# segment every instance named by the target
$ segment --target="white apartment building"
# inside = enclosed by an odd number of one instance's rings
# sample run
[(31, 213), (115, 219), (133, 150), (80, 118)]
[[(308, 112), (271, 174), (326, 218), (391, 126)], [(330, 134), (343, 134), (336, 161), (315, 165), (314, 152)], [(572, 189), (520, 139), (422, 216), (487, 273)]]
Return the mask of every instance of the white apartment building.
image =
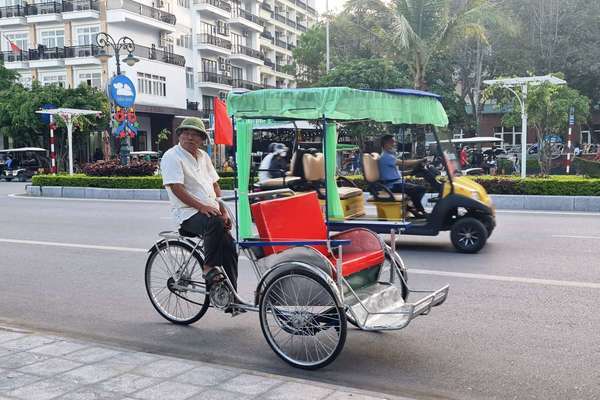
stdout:
[[(208, 119), (213, 108), (213, 97), (223, 97), (234, 88), (256, 89), (294, 87), (295, 83), (288, 65), (292, 63), (292, 50), (301, 34), (316, 21), (315, 0), (62, 0), (50, 1), (0, 0), (0, 58), (6, 67), (19, 72), (21, 81), (27, 85), (36, 79), (43, 84), (57, 84), (73, 88), (83, 83), (105, 89), (107, 81), (117, 72), (114, 56), (104, 63), (95, 58), (99, 49), (95, 42), (96, 33), (107, 32), (116, 40), (125, 35), (135, 42), (135, 56), (141, 60), (131, 67), (121, 61), (121, 71), (135, 83), (137, 92), (136, 109), (141, 126), (138, 136), (133, 142), (135, 150), (156, 150), (156, 135), (164, 128), (172, 130), (180, 121), (176, 116), (196, 115)], [(11, 49), (10, 42), (16, 44), (21, 51)], [(120, 59), (128, 55), (123, 50)]]

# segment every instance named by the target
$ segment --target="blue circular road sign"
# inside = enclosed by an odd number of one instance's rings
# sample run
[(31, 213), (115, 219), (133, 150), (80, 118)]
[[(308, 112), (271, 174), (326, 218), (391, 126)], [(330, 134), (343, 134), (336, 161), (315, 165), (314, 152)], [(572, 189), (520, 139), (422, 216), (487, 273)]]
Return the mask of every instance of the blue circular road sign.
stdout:
[(133, 106), (135, 101), (136, 95), (135, 87), (132, 82), (127, 76), (123, 75), (118, 75), (109, 81), (109, 85), (108, 90), (109, 96), (115, 104), (121, 107), (125, 108), (129, 108)]

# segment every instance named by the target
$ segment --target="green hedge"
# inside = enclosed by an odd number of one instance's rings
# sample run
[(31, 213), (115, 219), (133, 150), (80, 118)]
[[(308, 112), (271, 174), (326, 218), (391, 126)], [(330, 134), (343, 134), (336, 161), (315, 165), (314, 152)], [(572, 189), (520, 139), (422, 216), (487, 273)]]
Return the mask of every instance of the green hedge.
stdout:
[[(81, 174), (71, 176), (67, 175), (59, 175), (55, 176), (49, 175), (36, 175), (32, 177), (32, 185), (39, 186), (54, 186), (77, 187), (112, 188), (129, 189), (159, 189), (163, 188), (162, 183), (162, 179), (160, 176), (140, 177), (98, 177), (88, 176)], [(233, 177), (225, 177), (220, 179), (219, 183), (222, 189), (233, 189)]]
[[(469, 177), (482, 185), (489, 194), (559, 195), (574, 196), (600, 196), (600, 179), (575, 176), (554, 176), (547, 178), (527, 178), (523, 180), (519, 178), (510, 176), (502, 176), (492, 177)], [(103, 188), (148, 189), (162, 189), (162, 180), (160, 176), (144, 177), (91, 177), (83, 175), (59, 175), (55, 176), (47, 175), (37, 175), (32, 178), (32, 184), (38, 186), (98, 187)], [(219, 182), (222, 189), (233, 189), (233, 177), (222, 177)], [(366, 190), (366, 183), (361, 175), (347, 177), (356, 183), (361, 189)], [(422, 179), (408, 181), (419, 184), (424, 184)]]
[(589, 177), (600, 178), (600, 162), (598, 161), (588, 160), (576, 157), (573, 162), (574, 170), (579, 174), (589, 176)]

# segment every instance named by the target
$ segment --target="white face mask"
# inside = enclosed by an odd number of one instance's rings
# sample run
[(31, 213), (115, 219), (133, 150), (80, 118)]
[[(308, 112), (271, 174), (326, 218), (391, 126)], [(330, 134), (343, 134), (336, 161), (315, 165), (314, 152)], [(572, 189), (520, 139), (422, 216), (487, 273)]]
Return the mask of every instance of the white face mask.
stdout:
[(286, 157), (287, 155), (287, 153), (285, 152), (283, 152), (278, 154), (282, 157)]

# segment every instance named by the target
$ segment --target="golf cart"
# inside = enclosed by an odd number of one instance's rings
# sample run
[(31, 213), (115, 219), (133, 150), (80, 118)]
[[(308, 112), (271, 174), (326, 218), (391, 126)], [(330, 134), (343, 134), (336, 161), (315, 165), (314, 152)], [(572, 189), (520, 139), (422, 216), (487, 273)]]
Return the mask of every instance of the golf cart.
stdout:
[[(452, 242), (459, 252), (477, 253), (485, 244), (495, 225), (495, 211), (490, 198), (482, 186), (462, 175), (454, 147), (443, 129), (449, 121), (438, 96), (430, 93), (403, 89), (377, 90), (359, 90), (341, 87), (276, 90), (262, 90), (240, 94), (232, 93), (228, 96), (228, 112), (236, 122), (238, 154), (251, 154), (252, 142), (252, 122), (257, 119), (321, 121), (323, 153), (302, 155), (307, 175), (321, 178), (325, 192), (323, 208), (328, 230), (341, 232), (356, 228), (366, 228), (381, 234), (399, 233), (403, 234), (435, 236), (444, 231), (450, 231)], [(400, 127), (425, 126), (431, 129), (437, 143), (435, 154), (425, 165), (413, 168), (413, 173), (428, 182), (433, 189), (430, 201), (433, 207), (424, 218), (416, 218), (410, 212), (410, 200), (402, 193), (392, 193), (383, 189), (379, 183), (378, 154), (363, 154), (363, 169), (371, 196), (364, 207), (364, 195), (354, 196), (355, 188), (339, 188), (337, 176), (337, 124), (366, 120)], [(238, 175), (240, 191), (240, 206), (243, 211), (249, 208), (247, 193), (250, 183), (250, 172), (245, 163), (238, 160)], [(442, 172), (435, 167), (436, 163), (442, 166)]]
[(439, 141), (443, 143), (450, 143), (456, 146), (458, 152), (464, 146), (468, 147), (469, 160), (469, 165), (462, 170), (463, 175), (483, 175), (490, 172), (490, 169), (496, 168), (496, 158), (507, 158), (507, 152), (500, 147), (494, 147), (497, 145), (501, 146), (503, 142), (502, 138), (492, 137), (471, 137), (469, 138), (455, 138)]
[[(23, 183), (37, 173), (47, 171), (49, 167), (49, 161), (47, 157), (47, 150), (42, 148), (30, 147), (23, 147), (21, 148), (6, 149), (0, 151), (4, 160), (4, 168), (2, 169), (1, 178), (7, 181), (17, 180)], [(7, 167), (8, 157), (12, 157), (12, 163)]]

